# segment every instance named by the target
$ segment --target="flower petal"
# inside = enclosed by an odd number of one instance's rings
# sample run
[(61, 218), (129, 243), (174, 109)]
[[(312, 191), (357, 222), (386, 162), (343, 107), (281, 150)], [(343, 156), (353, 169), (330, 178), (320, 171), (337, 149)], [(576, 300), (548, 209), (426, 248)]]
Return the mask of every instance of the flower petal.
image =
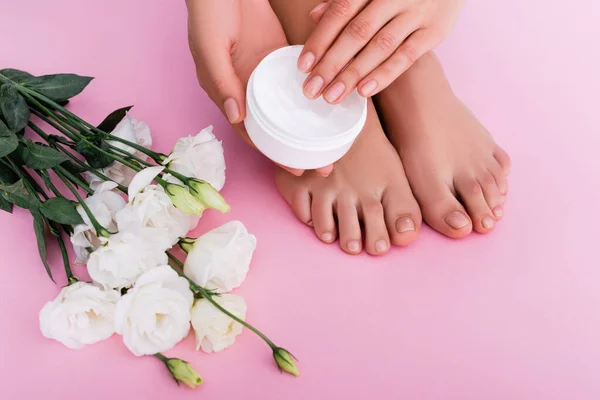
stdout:
[(146, 186), (150, 185), (154, 178), (164, 170), (164, 167), (160, 166), (156, 166), (154, 167), (149, 167), (142, 170), (135, 175), (129, 186), (128, 191), (128, 196), (130, 201), (134, 198), (136, 194), (143, 190)]

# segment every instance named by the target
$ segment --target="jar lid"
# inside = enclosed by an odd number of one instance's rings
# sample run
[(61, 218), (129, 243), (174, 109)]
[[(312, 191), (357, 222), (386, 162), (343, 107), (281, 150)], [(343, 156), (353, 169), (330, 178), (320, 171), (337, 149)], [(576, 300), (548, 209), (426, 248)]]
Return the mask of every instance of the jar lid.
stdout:
[(345, 141), (347, 135), (355, 136), (357, 124), (364, 125), (364, 115), (366, 111), (366, 99), (354, 91), (345, 98), (341, 103), (333, 105), (325, 102), (322, 96), (317, 99), (309, 99), (302, 93), (302, 85), (308, 75), (297, 70), (297, 61), (303, 46), (289, 46), (277, 50), (265, 57), (257, 67), (249, 84), (260, 113), (272, 126), (276, 126), (278, 133), (289, 140), (315, 144), (340, 140)]

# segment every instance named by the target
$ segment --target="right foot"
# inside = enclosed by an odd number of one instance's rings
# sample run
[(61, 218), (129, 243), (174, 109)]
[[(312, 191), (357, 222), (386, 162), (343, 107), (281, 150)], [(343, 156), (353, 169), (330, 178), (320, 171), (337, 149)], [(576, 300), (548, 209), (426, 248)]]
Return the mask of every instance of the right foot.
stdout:
[(421, 223), (421, 216), (418, 205), (412, 194), (399, 157), (395, 150), (384, 134), (371, 100), (369, 101), (367, 122), (362, 132), (348, 153), (336, 163), (333, 172), (327, 177), (323, 177), (313, 171), (308, 171), (302, 176), (298, 177), (278, 168), (276, 180), (279, 191), (289, 204), (298, 218), (304, 223), (313, 228), (318, 238), (326, 243), (332, 243), (339, 237), (340, 248), (350, 254), (359, 254), (363, 247), (361, 224), (364, 225), (365, 237), (364, 246), (369, 254), (378, 255), (386, 253), (392, 244), (400, 246), (408, 245), (416, 239)]
[(415, 196), (419, 202), (424, 219), (432, 228), (452, 238), (460, 238), (469, 234), (473, 229), (479, 233), (486, 233), (492, 230), (496, 222), (502, 217), (504, 200), (507, 192), (507, 177), (510, 167), (510, 158), (494, 141), (492, 137), (460, 100), (453, 93), (435, 56), (431, 53), (422, 57), (410, 69), (378, 96), (378, 108), (390, 139), (399, 153)]

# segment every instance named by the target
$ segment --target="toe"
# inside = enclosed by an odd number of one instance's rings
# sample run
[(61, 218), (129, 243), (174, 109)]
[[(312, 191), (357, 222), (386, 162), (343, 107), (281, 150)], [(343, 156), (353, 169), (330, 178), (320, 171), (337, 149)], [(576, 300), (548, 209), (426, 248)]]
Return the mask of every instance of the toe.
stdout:
[(455, 187), (463, 203), (464, 203), (473, 223), (474, 230), (480, 233), (486, 233), (493, 229), (495, 223), (495, 219), (491, 210), (487, 203), (481, 186), (477, 179), (469, 177), (462, 178), (457, 178), (455, 182)]
[(289, 204), (297, 218), (302, 222), (312, 227), (313, 223), (311, 213), (311, 197), (307, 190), (298, 190), (291, 194), (290, 195)]
[(338, 199), (336, 211), (337, 212), (339, 236), (340, 240), (340, 247), (346, 252), (350, 254), (357, 254), (361, 252), (361, 230), (358, 216), (358, 212), (356, 202), (349, 199)]
[(332, 199), (325, 195), (314, 194), (312, 200), (311, 211), (314, 228), (316, 234), (319, 239), (326, 243), (331, 243), (335, 241), (336, 237), (336, 230), (333, 212)]
[(431, 186), (428, 191), (420, 191), (418, 197), (424, 219), (430, 227), (449, 237), (457, 239), (467, 236), (472, 230), (472, 223), (465, 210), (445, 183), (441, 183)]
[(368, 253), (372, 255), (381, 255), (387, 253), (390, 247), (390, 242), (384, 216), (384, 209), (380, 201), (375, 198), (372, 198), (361, 201), (361, 208), (365, 229), (365, 247)]
[(488, 170), (493, 176), (495, 180), (496, 185), (499, 191), (502, 196), (506, 196), (508, 189), (508, 183), (507, 176), (504, 171), (501, 165), (496, 161), (492, 161), (492, 163), (488, 166)]
[(407, 183), (405, 191), (398, 188), (391, 188), (387, 190), (383, 197), (382, 201), (388, 233), (392, 243), (397, 246), (407, 246), (416, 240), (421, 224), (422, 219), (418, 204), (412, 195), (410, 188)]
[(501, 166), (504, 173), (507, 177), (510, 173), (511, 167), (511, 160), (509, 156), (504, 150), (499, 147), (497, 147), (494, 153), (494, 157), (498, 162)]
[(498, 185), (495, 177), (490, 171), (484, 171), (478, 179), (481, 189), (482, 187), (483, 194), (489, 208), (492, 212), (496, 220), (498, 220), (503, 216), (503, 212), (504, 196), (501, 192), (499, 185)]

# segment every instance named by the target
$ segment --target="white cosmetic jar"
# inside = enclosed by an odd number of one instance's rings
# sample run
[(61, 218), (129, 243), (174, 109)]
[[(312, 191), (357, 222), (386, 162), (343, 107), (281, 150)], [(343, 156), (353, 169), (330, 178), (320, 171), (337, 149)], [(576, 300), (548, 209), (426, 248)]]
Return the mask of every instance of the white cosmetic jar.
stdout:
[(298, 71), (296, 65), (303, 46), (288, 46), (277, 50), (265, 57), (252, 73), (247, 86), (247, 114), (244, 124), (251, 140), (260, 151), (276, 163), (292, 168), (305, 169), (314, 169), (329, 165), (340, 159), (350, 148), (365, 124), (367, 112), (367, 100), (354, 91), (338, 104), (332, 105), (324, 101), (322, 96), (315, 100), (309, 99), (302, 93), (302, 86), (307, 74)]

